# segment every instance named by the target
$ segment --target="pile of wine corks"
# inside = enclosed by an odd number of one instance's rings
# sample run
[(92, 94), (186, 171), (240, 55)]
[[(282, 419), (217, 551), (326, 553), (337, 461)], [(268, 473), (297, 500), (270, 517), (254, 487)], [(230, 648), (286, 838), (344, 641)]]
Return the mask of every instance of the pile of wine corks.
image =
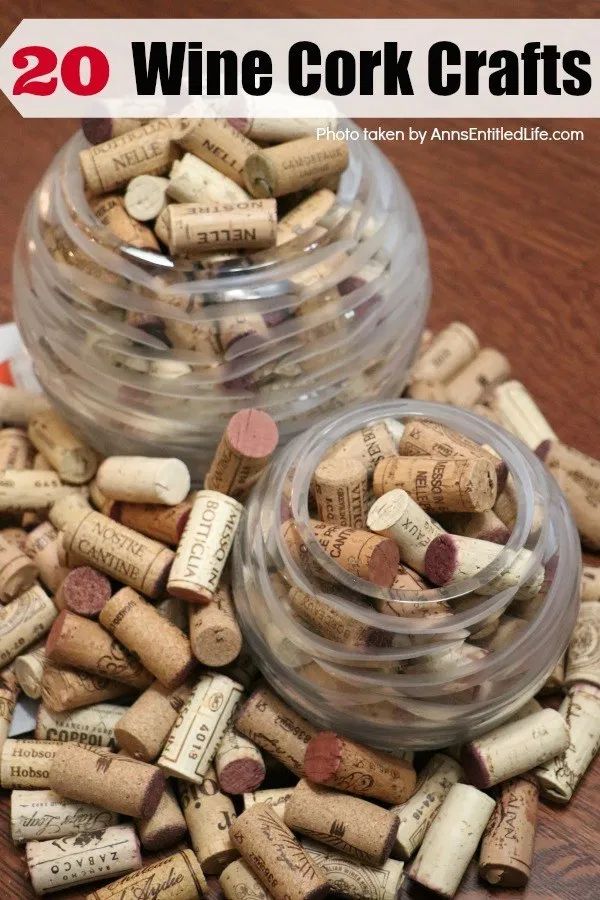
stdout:
[(165, 249), (172, 258), (201, 258), (211, 254), (242, 250), (257, 251), (284, 244), (316, 226), (318, 221), (333, 206), (338, 178), (348, 165), (348, 148), (343, 140), (316, 138), (316, 128), (323, 122), (309, 119), (87, 119), (82, 127), (92, 146), (80, 152), (80, 164), (92, 211), (126, 245), (159, 252)]

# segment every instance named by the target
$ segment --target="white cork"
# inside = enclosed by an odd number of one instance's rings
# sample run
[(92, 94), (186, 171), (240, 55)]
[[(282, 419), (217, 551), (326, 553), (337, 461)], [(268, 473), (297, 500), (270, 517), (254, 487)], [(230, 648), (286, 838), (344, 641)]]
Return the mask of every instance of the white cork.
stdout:
[(467, 326), (460, 322), (454, 322), (435, 335), (431, 341), (418, 358), (411, 374), (411, 382), (418, 381), (443, 383), (449, 380), (461, 369), (474, 359), (479, 349), (479, 341), (474, 332)]
[(46, 894), (93, 881), (111, 879), (141, 867), (142, 863), (138, 841), (133, 827), (129, 825), (111, 826), (99, 833), (89, 833), (46, 841), (31, 841), (26, 844), (26, 858), (32, 886), (36, 894)]
[(402, 805), (394, 807), (390, 810), (399, 817), (399, 828), (392, 852), (392, 856), (402, 859), (409, 859), (422, 843), (425, 835), (452, 786), (460, 780), (463, 774), (461, 766), (453, 758), (436, 752), (419, 775), (416, 790), (412, 797)]
[(389, 859), (380, 866), (366, 866), (321, 844), (303, 839), (301, 843), (308, 856), (325, 874), (332, 891), (352, 900), (395, 900), (399, 897), (404, 878), (404, 864), (394, 859)]
[(249, 199), (248, 193), (234, 181), (210, 165), (191, 153), (186, 153), (181, 160), (176, 160), (173, 164), (167, 189), (167, 194), (176, 201), (182, 203), (202, 202), (225, 203), (238, 203)]
[(0, 384), (0, 422), (16, 425), (27, 425), (30, 419), (36, 414), (49, 408), (48, 399), (42, 394), (36, 394), (20, 388)]
[(109, 499), (138, 503), (155, 503), (167, 505), (175, 505), (183, 501), (189, 493), (191, 483), (188, 468), (181, 460), (174, 458), (162, 458), (131, 456), (113, 456), (104, 460), (99, 467), (96, 477), (96, 486)]
[(486, 788), (521, 774), (552, 759), (565, 751), (569, 744), (569, 729), (563, 717), (553, 709), (544, 709), (525, 718), (511, 721), (464, 746), (462, 754), (462, 763), (469, 781), (479, 787)]
[(16, 512), (45, 509), (64, 496), (73, 493), (73, 487), (63, 484), (58, 473), (31, 469), (4, 469), (0, 481), (0, 512)]
[(451, 788), (424, 838), (417, 856), (409, 871), (411, 879), (447, 898), (453, 897), (457, 889), (495, 807), (493, 799), (470, 785), (456, 783)]
[(583, 603), (580, 609), (576, 624), (569, 643), (565, 683), (567, 687), (579, 681), (586, 682), (600, 687), (600, 601)]
[(581, 684), (572, 689), (562, 703), (559, 712), (565, 718), (570, 734), (570, 741), (566, 751), (535, 770), (542, 798), (560, 804), (565, 804), (570, 801), (577, 786), (591, 763), (600, 749), (600, 690), (590, 685)]
[(422, 575), (425, 570), (425, 553), (432, 540), (446, 531), (433, 519), (402, 489), (396, 489), (385, 493), (371, 506), (367, 518), (367, 525), (370, 530), (391, 537), (399, 546), (401, 561)]
[(158, 765), (175, 776), (199, 784), (208, 771), (220, 743), (233, 715), (243, 692), (242, 686), (223, 675), (207, 675), (201, 679), (180, 713), (158, 760)]
[(292, 792), (293, 788), (273, 788), (244, 793), (243, 798), (245, 810), (258, 803), (267, 803), (283, 820), (285, 809), (285, 805)]
[(118, 814), (96, 806), (66, 799), (51, 790), (14, 790), (11, 795), (10, 818), (12, 840), (16, 843), (35, 840), (44, 841), (73, 836), (81, 833), (98, 832), (118, 823)]
[(511, 380), (495, 387), (491, 397), (491, 408), (497, 419), (502, 426), (522, 440), (530, 449), (534, 450), (544, 441), (548, 440), (553, 441), (558, 439), (556, 435), (528, 391), (520, 381)]
[(52, 409), (33, 416), (29, 423), (28, 432), (29, 438), (39, 452), (44, 455), (63, 481), (69, 484), (79, 485), (90, 481), (96, 471), (98, 459), (95, 452), (73, 433), (69, 425)]
[(153, 175), (138, 175), (129, 181), (124, 197), (125, 209), (130, 216), (139, 221), (145, 222), (156, 218), (167, 206), (166, 192), (169, 185), (169, 179)]
[(31, 649), (31, 651), (18, 657), (14, 663), (14, 673), (21, 689), (27, 696), (33, 699), (39, 699), (41, 695), (41, 685), (45, 660), (45, 645), (43, 641), (37, 646)]
[(202, 490), (197, 492), (191, 512), (183, 532), (170, 573), (167, 588), (171, 595), (194, 602), (210, 602), (215, 595), (243, 510), (242, 505), (232, 498), (215, 491)]

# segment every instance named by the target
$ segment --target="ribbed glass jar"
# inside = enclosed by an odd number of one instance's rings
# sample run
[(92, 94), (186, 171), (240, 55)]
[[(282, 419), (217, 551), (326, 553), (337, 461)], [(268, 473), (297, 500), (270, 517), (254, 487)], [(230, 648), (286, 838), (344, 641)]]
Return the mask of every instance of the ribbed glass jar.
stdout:
[(172, 455), (184, 459), (198, 479), (209, 463), (227, 418), (240, 408), (259, 405), (277, 420), (283, 441), (306, 429), (324, 414), (362, 400), (400, 394), (422, 333), (431, 292), (426, 244), (418, 215), (404, 182), (374, 145), (363, 141), (350, 144), (350, 165), (341, 178), (334, 205), (314, 228), (275, 249), (210, 263), (174, 261), (158, 253), (121, 245), (92, 213), (85, 194), (77, 154), (87, 143), (79, 132), (58, 153), (31, 199), (23, 219), (14, 260), (14, 312), (41, 383), (59, 409), (100, 452)]
[[(521, 442), (495, 424), (460, 408), (409, 400), (370, 403), (320, 422), (290, 443), (251, 495), (234, 547), (234, 592), (237, 611), (248, 643), (267, 680), (282, 697), (314, 723), (387, 750), (439, 748), (467, 740), (506, 719), (539, 690), (566, 648), (578, 612), (581, 560), (579, 538), (563, 496), (541, 463)], [(344, 436), (387, 418), (402, 420), (420, 418), (435, 421), (493, 448), (504, 459), (514, 486), (517, 514), (508, 544), (498, 546), (498, 557), (475, 577), (412, 594), (383, 588), (350, 575), (326, 554), (315, 539), (309, 523), (310, 479), (327, 449)], [(386, 638), (377, 645), (349, 646), (321, 637), (292, 612), (287, 594), (295, 586), (336, 612)], [(502, 590), (490, 586), (491, 579), (508, 568), (521, 548), (530, 550), (529, 563), (517, 584)], [(291, 518), (311, 560), (300, 569), (282, 537), (282, 525)], [(539, 567), (544, 567), (542, 590), (528, 601), (515, 595)], [(495, 623), (504, 613), (518, 620), (518, 629), (507, 640), (494, 642)], [(396, 614), (378, 612), (373, 605), (377, 598), (390, 601)], [(417, 598), (430, 608), (418, 617), (407, 615)], [(313, 561), (327, 572), (326, 583), (310, 575)]]

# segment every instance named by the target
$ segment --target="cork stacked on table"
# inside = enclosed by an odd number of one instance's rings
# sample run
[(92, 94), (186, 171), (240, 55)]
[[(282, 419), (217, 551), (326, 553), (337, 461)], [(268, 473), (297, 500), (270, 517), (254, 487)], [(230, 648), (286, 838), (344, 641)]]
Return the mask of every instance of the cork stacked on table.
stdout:
[[(490, 884), (524, 886), (532, 866), (537, 801), (568, 803), (600, 743), (600, 661), (590, 650), (589, 635), (598, 633), (599, 581), (592, 567), (584, 573), (584, 604), (569, 650), (565, 680), (566, 696), (558, 712), (531, 701), (505, 724), (459, 748), (442, 748), (415, 771), (411, 752), (383, 753), (333, 732), (320, 732), (257, 680), (232, 606), (227, 560), (248, 491), (265, 470), (279, 439), (273, 421), (260, 410), (242, 410), (228, 423), (201, 491), (190, 492), (190, 473), (179, 460), (113, 456), (101, 461), (43, 400), (4, 390), (0, 396), (1, 509), (0, 628), (0, 783), (11, 791), (11, 831), (16, 844), (23, 845), (33, 888), (39, 894), (93, 882), (110, 881), (90, 887), (89, 900), (132, 900), (156, 884), (162, 900), (192, 900), (217, 889), (231, 900), (243, 894), (279, 900), (316, 898), (335, 891), (366, 900), (397, 898), (405, 875), (445, 896), (452, 897), (481, 839), (480, 874)], [(436, 423), (383, 423), (377, 436), (390, 450), (374, 460), (362, 432), (351, 436), (314, 473), (314, 536), (348, 573), (384, 586), (394, 582), (402, 561), (405, 587), (447, 583), (487, 565), (511, 532), (510, 503), (497, 505), (508, 486), (505, 466), (489, 450)], [(312, 597), (295, 593), (289, 604), (315, 629), (331, 629), (352, 645), (379, 639), (327, 619)], [(596, 462), (574, 456), (546, 433), (538, 443), (551, 440), (551, 459), (563, 459), (563, 477), (591, 492)], [(7, 737), (19, 692), (42, 699), (34, 736), (17, 739)], [(422, 541), (408, 541), (400, 523), (408, 511), (419, 522)], [(416, 364), (433, 354), (446, 359), (442, 332)], [(526, 582), (530, 598), (541, 588), (541, 573), (534, 568)], [(442, 462), (430, 451), (432, 442), (450, 449)], [(165, 854), (156, 862), (143, 861), (140, 849)], [(517, 563), (499, 576), (511, 583)]]

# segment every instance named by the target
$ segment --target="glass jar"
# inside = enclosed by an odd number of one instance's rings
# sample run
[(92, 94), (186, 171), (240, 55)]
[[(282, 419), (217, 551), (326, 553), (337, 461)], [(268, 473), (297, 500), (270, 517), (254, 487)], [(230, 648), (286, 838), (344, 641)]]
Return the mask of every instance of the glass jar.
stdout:
[[(524, 444), (497, 425), (461, 408), (410, 400), (371, 403), (324, 420), (293, 440), (280, 455), (249, 498), (234, 549), (233, 571), (236, 608), (247, 642), (268, 682), (288, 702), (319, 728), (335, 730), (385, 750), (438, 748), (466, 741), (506, 720), (540, 689), (566, 649), (578, 610), (581, 560), (579, 539), (567, 505), (554, 480)], [(389, 417), (398, 421), (419, 418), (435, 421), (495, 450), (507, 464), (517, 512), (508, 543), (498, 546), (498, 556), (476, 576), (415, 593), (382, 588), (349, 574), (324, 552), (312, 534), (309, 519), (310, 488), (313, 471), (328, 449), (342, 437)], [(293, 614), (288, 597), (290, 586), (302, 589), (323, 606), (384, 638), (364, 646), (348, 646), (321, 636)], [(530, 551), (529, 561), (515, 584), (500, 591), (492, 579), (508, 567), (522, 548)], [(302, 568), (294, 561), (282, 536), (282, 525), (291, 518), (306, 549)], [(523, 599), (523, 585), (544, 566), (542, 590), (533, 598)], [(374, 603), (387, 600), (389, 613), (378, 612)], [(412, 614), (415, 598), (422, 603), (418, 618)], [(325, 581), (310, 575), (321, 568)]]
[(58, 153), (31, 199), (23, 219), (14, 260), (14, 313), (41, 383), (63, 415), (103, 454), (176, 455), (189, 465), (197, 481), (208, 466), (227, 419), (240, 408), (258, 406), (275, 417), (283, 442), (310, 426), (324, 414), (362, 400), (400, 394), (422, 333), (430, 296), (430, 279), (426, 245), (418, 214), (403, 180), (374, 145), (363, 141), (350, 143), (350, 163), (340, 180), (334, 204), (314, 228), (279, 247), (244, 257), (236, 254), (206, 262), (173, 260), (159, 253), (121, 245), (92, 213), (85, 194), (77, 154), (88, 144), (79, 132)]

